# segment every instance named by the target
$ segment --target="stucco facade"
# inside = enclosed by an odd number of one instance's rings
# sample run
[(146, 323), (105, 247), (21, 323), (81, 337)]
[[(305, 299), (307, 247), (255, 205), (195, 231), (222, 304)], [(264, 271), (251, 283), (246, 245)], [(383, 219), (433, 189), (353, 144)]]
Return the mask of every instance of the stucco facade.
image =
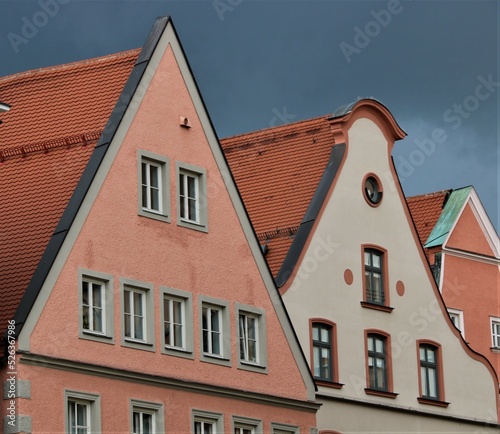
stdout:
[[(470, 349), (451, 322), (418, 239), (390, 157), (394, 141), (404, 136), (387, 109), (373, 100), (361, 100), (345, 112), (331, 118), (332, 131), (335, 139), (334, 149), (345, 145), (345, 152), (334, 163), (336, 171), (307, 238), (296, 248), (293, 244), (284, 265), (295, 250), (297, 259), (281, 292), (300, 341), (312, 369), (317, 369), (318, 398), (324, 403), (318, 414), (318, 428), (323, 431), (346, 432), (471, 432), (477, 429), (497, 433), (498, 426), (486, 426), (498, 422), (498, 392), (495, 372), (484, 358)], [(428, 371), (421, 355), (424, 348), (433, 348), (434, 368), (437, 372), (436, 397), (428, 398), (422, 376)], [(367, 275), (372, 277), (373, 269), (382, 276), (383, 300), (367, 300)], [(322, 379), (322, 363), (326, 358), (314, 361), (313, 346), (330, 351), (331, 366), (328, 379)], [(384, 365), (385, 384), (372, 384), (373, 360)], [(366, 191), (366, 177), (375, 178), (379, 195), (376, 203), (371, 203)], [(366, 255), (374, 252), (380, 256), (382, 264), (372, 268), (366, 265)], [(330, 337), (313, 345), (313, 340), (321, 341), (312, 329), (314, 323)], [(371, 347), (371, 342), (383, 342), (383, 350), (378, 351)]]
[[(315, 426), (314, 383), (234, 185), (202, 101), (170, 20), (158, 19), (92, 158), (105, 149), (98, 164), (92, 159), (68, 207), (73, 207), (73, 219), (68, 225), (64, 214), (59, 227), (67, 224), (67, 232), (24, 321), (18, 321), (16, 366), (17, 396), (15, 400), (17, 427), (11, 426), (8, 409), (4, 413), (4, 432), (69, 432), (76, 421), (71, 412), (83, 411), (82, 432), (129, 432), (140, 423), (144, 434), (153, 419), (156, 432), (191, 432), (211, 426), (211, 432), (234, 432), (236, 426), (256, 432), (309, 433)], [(183, 179), (196, 184), (195, 193), (180, 190)], [(171, 306), (182, 306), (181, 319), (171, 319)], [(7, 388), (9, 372), (5, 369), (2, 377)], [(128, 97), (132, 100), (123, 108), (119, 104)], [(83, 195), (80, 184), (88, 183)], [(153, 182), (153, 171), (161, 180)], [(172, 337), (175, 326), (180, 334)]]

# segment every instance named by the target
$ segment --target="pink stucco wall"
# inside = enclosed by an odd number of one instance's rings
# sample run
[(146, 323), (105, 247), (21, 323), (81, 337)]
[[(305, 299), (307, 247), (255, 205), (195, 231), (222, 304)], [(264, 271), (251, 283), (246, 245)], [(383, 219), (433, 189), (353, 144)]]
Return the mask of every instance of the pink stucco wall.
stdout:
[[(465, 339), (473, 349), (486, 356), (500, 377), (500, 353), (491, 350), (492, 346), (490, 316), (500, 317), (500, 276), (498, 266), (494, 264), (468, 258), (458, 257), (454, 255), (446, 254), (443, 269), (443, 277), (442, 292), (446, 305), (450, 308), (462, 310), (464, 318)], [(493, 253), (469, 205), (467, 204), (446, 246), (492, 257)]]
[[(31, 337), (31, 352), (39, 354), (153, 374), (300, 399), (306, 399), (306, 388), (247, 242), (179, 69), (172, 51), (169, 47), (147, 91), (115, 160), (62, 270)], [(115, 344), (111, 345), (79, 339), (78, 296), (78, 271), (81, 267), (114, 276), (115, 305), (114, 310)], [(120, 277), (154, 284), (156, 352), (144, 351), (121, 347), (120, 298)], [(160, 354), (161, 338), (159, 285), (189, 291), (193, 294), (194, 332), (194, 361)], [(171, 212), (172, 222), (168, 223), (138, 216), (137, 148), (165, 156), (170, 159)], [(200, 362), (198, 298), (201, 294), (230, 301), (232, 345), (232, 367)], [(176, 223), (175, 165), (176, 160), (206, 168), (208, 180), (208, 234), (180, 227)], [(234, 302), (257, 306), (265, 310), (267, 323), (268, 373), (264, 374), (237, 369), (237, 345), (235, 331)], [(80, 378), (74, 387), (107, 392), (102, 379)], [(193, 128), (187, 129), (179, 126), (179, 115), (188, 117)], [(120, 396), (128, 396), (131, 386), (120, 385)], [(59, 386), (69, 386), (57, 373)], [(186, 403), (193, 397), (184, 396)], [(212, 401), (204, 399), (205, 406)]]
[(29, 366), (24, 365), (21, 369), (21, 375), (32, 382), (32, 396), (31, 400), (21, 399), (17, 400), (18, 414), (32, 415), (32, 433), (65, 433), (63, 410), (65, 405), (64, 390), (81, 391), (99, 395), (101, 404), (101, 419), (102, 433), (122, 433), (131, 432), (130, 419), (130, 399), (163, 404), (164, 410), (165, 432), (176, 433), (192, 433), (192, 409), (224, 414), (224, 432), (231, 432), (231, 422), (233, 416), (252, 418), (262, 421), (263, 432), (271, 432), (271, 422), (300, 426), (301, 432), (307, 433), (311, 427), (315, 426), (315, 413), (265, 405), (253, 402), (200, 394), (157, 386), (145, 385), (105, 378), (93, 378), (83, 374), (47, 369), (43, 367)]

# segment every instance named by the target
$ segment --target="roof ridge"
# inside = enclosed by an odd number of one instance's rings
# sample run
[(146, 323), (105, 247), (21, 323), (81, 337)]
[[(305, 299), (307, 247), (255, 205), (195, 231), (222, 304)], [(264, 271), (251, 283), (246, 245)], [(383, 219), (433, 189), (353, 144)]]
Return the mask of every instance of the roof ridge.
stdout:
[(333, 115), (328, 114), (326, 115), (318, 116), (313, 118), (305, 119), (280, 125), (273, 126), (260, 129), (230, 136), (220, 139), (220, 141), (227, 141), (241, 137), (254, 135), (260, 133), (264, 133), (268, 132), (271, 133), (277, 131), (275, 130), (283, 129), (298, 125), (298, 124), (303, 123), (314, 121), (322, 119), (326, 120)]
[(24, 158), (28, 155), (40, 152), (47, 153), (50, 149), (54, 149), (62, 147), (68, 147), (66, 148), (74, 147), (78, 145), (86, 146), (89, 142), (96, 141), (100, 138), (102, 131), (95, 131), (92, 132), (68, 136), (25, 145), (20, 145), (13, 147), (4, 149), (0, 149), (0, 161), (2, 164), (5, 160), (20, 157)]
[(0, 78), (0, 84), (16, 79), (21, 78), (28, 77), (40, 74), (52, 72), (76, 67), (101, 62), (108, 60), (116, 60), (130, 56), (135, 53), (139, 54), (140, 50), (137, 48), (116, 53), (99, 56), (88, 59), (84, 59), (72, 62), (65, 63), (24, 71), (1, 77)]
[(435, 196), (439, 195), (446, 194), (452, 191), (459, 190), (457, 189), (450, 189), (452, 188), (448, 189), (432, 192), (420, 194), (421, 195), (409, 196), (408, 195), (407, 200), (422, 198), (431, 196)]

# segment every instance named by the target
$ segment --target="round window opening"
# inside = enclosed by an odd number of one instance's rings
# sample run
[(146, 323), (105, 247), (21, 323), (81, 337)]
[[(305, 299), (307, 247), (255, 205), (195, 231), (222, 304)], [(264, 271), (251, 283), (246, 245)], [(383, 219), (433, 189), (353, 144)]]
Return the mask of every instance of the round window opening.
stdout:
[(376, 205), (379, 204), (382, 198), (382, 193), (379, 182), (376, 178), (372, 176), (368, 176), (365, 181), (364, 188), (365, 195), (369, 202)]

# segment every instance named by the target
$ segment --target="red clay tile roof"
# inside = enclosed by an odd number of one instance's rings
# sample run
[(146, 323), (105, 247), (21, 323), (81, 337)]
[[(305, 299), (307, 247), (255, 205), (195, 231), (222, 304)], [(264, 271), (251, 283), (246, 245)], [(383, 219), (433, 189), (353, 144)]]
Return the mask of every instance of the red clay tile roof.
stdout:
[(223, 139), (221, 144), (261, 245), (267, 244), (268, 248), (266, 258), (273, 274), (277, 274), (289, 249), (293, 239), (327, 165), (334, 141), (330, 130), (329, 115)]
[(407, 202), (419, 236), (420, 241), (423, 246), (437, 222), (443, 210), (445, 198), (451, 190), (445, 190), (407, 198)]
[(71, 196), (139, 54), (139, 49), (118, 54), (65, 65), (37, 70), (0, 78), (0, 101), (11, 105), (11, 110), (0, 115), (0, 178), (1, 203), (0, 208), (0, 332), (2, 337), (8, 320), (12, 318), (53, 232)]

